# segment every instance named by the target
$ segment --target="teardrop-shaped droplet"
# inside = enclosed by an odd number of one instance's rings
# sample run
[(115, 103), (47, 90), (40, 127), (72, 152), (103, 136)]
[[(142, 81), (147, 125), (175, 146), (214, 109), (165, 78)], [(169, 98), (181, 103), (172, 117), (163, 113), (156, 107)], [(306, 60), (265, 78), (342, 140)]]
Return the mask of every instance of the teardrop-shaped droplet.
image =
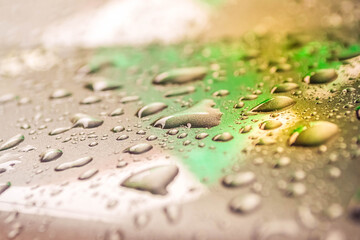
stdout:
[(229, 141), (233, 139), (233, 137), (229, 132), (226, 132), (219, 134), (215, 136), (214, 136), (212, 140), (215, 141), (221, 142), (225, 142)]
[(81, 174), (78, 178), (80, 180), (85, 180), (89, 179), (98, 173), (98, 169), (90, 169), (86, 171)]
[(85, 87), (91, 89), (89, 90), (98, 91), (103, 91), (112, 90), (116, 89), (121, 88), (121, 83), (120, 85), (119, 81), (104, 79), (99, 79), (101, 80), (96, 80), (92, 82), (85, 85)]
[(42, 162), (46, 162), (53, 161), (61, 157), (63, 153), (60, 149), (49, 149), (47, 150), (40, 155), (40, 161)]
[(283, 83), (276, 85), (272, 88), (271, 93), (281, 93), (286, 92), (297, 89), (298, 87), (299, 89), (299, 85), (295, 83), (289, 82), (285, 83)]
[(74, 124), (73, 127), (92, 128), (94, 128), (99, 126), (103, 124), (103, 120), (95, 118), (85, 114), (79, 113), (72, 116), (71, 121)]
[(245, 171), (243, 172), (242, 172), (230, 174), (224, 177), (222, 181), (223, 185), (227, 187), (238, 187), (245, 186), (255, 181), (256, 177), (254, 173), (250, 171)]
[(16, 95), (12, 93), (7, 93), (9, 94), (5, 94), (1, 96), (0, 97), (0, 104), (3, 104), (14, 100), (18, 97)]
[(258, 194), (252, 193), (248, 193), (246, 194), (242, 194), (234, 198), (230, 201), (229, 206), (232, 211), (236, 213), (248, 213), (253, 211), (258, 208), (261, 202), (261, 198)]
[(133, 154), (140, 154), (150, 151), (153, 147), (153, 146), (147, 143), (140, 143), (125, 149), (123, 152)]
[(10, 182), (5, 182), (7, 183), (0, 183), (0, 195), (8, 189), (10, 188), (11, 184)]
[(289, 139), (289, 145), (306, 146), (318, 146), (323, 144), (335, 135), (338, 131), (338, 126), (335, 124), (330, 122), (324, 121), (319, 121), (315, 122), (311, 122), (309, 126), (303, 126), (296, 129)]
[(169, 84), (173, 83), (180, 84), (189, 82), (197, 80), (201, 80), (206, 76), (207, 72), (207, 68), (203, 67), (190, 67), (188, 68), (183, 68), (175, 69), (165, 72), (162, 73), (158, 75), (153, 79), (153, 83), (156, 84)]
[(122, 97), (119, 101), (120, 103), (124, 103), (125, 105), (125, 103), (134, 102), (140, 100), (140, 97), (138, 96), (124, 96), (126, 97)]
[(85, 105), (97, 103), (101, 101), (101, 98), (97, 96), (93, 95), (91, 96), (89, 96), (80, 101), (80, 104), (84, 104)]
[(68, 97), (72, 95), (72, 93), (66, 89), (59, 89), (55, 90), (50, 96), (50, 99), (58, 99)]
[(168, 194), (166, 188), (171, 181), (175, 178), (179, 171), (177, 166), (173, 165), (165, 165), (163, 166), (159, 166), (144, 170), (140, 172), (136, 173), (125, 180), (121, 185), (121, 186), (135, 189), (143, 191), (147, 191), (153, 194), (164, 195)]
[(72, 128), (73, 127), (59, 127), (61, 128), (57, 128), (53, 130), (50, 132), (49, 133), (50, 136), (56, 135), (66, 132)]
[(278, 120), (269, 120), (265, 121), (261, 123), (259, 128), (263, 130), (272, 130), (278, 128), (282, 126), (282, 122)]
[(0, 151), (6, 150), (16, 146), (22, 142), (23, 142), (25, 138), (24, 137), (22, 134), (18, 134), (13, 137), (9, 139), (4, 143), (0, 146)]
[(110, 130), (115, 133), (121, 132), (125, 130), (125, 127), (120, 125), (118, 126), (116, 126)]
[(199, 140), (206, 138), (206, 137), (210, 135), (207, 133), (200, 133), (196, 135), (195, 138)]
[(188, 109), (160, 119), (155, 122), (154, 125), (155, 127), (168, 128), (174, 128), (189, 125), (193, 128), (210, 128), (219, 125), (222, 114), (219, 109), (212, 108), (216, 103), (212, 100), (206, 99), (201, 101), (192, 107)]
[(223, 89), (221, 90), (219, 90), (213, 93), (213, 96), (216, 97), (221, 97), (229, 95), (231, 93), (227, 90)]
[(251, 95), (247, 95), (245, 96), (240, 98), (239, 100), (241, 101), (246, 100), (244, 101), (254, 100), (258, 98), (258, 95), (254, 94), (249, 94)]
[(112, 112), (108, 115), (112, 117), (115, 116), (119, 116), (124, 114), (124, 112), (123, 108), (119, 107), (121, 108), (118, 108), (112, 111)]
[(262, 102), (251, 110), (251, 112), (265, 112), (280, 111), (285, 109), (295, 104), (296, 102), (292, 98), (284, 96), (277, 96), (266, 100)]
[(312, 84), (321, 84), (330, 82), (335, 80), (338, 76), (337, 71), (336, 73), (335, 69), (322, 69), (317, 71), (312, 75), (310, 77), (309, 82)]
[(155, 114), (163, 110), (168, 107), (165, 103), (159, 102), (153, 102), (155, 103), (151, 103), (139, 109), (136, 115), (140, 118), (145, 117), (150, 115)]
[(91, 162), (94, 159), (91, 157), (84, 157), (70, 162), (66, 162), (59, 165), (55, 168), (55, 171), (61, 171), (66, 170), (71, 168), (80, 167), (81, 167)]
[(164, 95), (164, 97), (171, 97), (180, 96), (188, 94), (195, 92), (196, 88), (192, 86), (190, 86), (186, 87), (178, 88), (167, 91)]

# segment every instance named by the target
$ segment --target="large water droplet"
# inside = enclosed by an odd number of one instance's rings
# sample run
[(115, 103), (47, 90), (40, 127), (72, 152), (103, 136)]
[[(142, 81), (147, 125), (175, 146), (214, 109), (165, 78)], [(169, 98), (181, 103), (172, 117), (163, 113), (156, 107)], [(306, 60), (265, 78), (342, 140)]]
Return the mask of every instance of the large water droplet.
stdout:
[(74, 124), (73, 127), (92, 128), (98, 127), (99, 126), (103, 124), (103, 120), (98, 119), (85, 114), (79, 113), (72, 116), (71, 121)]
[(335, 80), (338, 76), (337, 72), (333, 69), (322, 69), (317, 71), (312, 75), (310, 76), (309, 83), (314, 84), (321, 84), (330, 82)]
[(61, 171), (66, 170), (71, 168), (80, 167), (81, 167), (91, 162), (94, 159), (91, 157), (84, 157), (70, 162), (66, 162), (59, 165), (55, 168), (55, 171)]
[(16, 146), (22, 142), (23, 142), (25, 138), (24, 137), (22, 134), (18, 134), (13, 137), (9, 139), (4, 143), (0, 146), (0, 151), (6, 150)]
[(153, 146), (147, 143), (140, 143), (125, 149), (123, 152), (133, 154), (140, 154), (150, 151), (153, 147)]
[(292, 98), (284, 96), (277, 96), (266, 100), (262, 102), (251, 110), (253, 112), (265, 112), (280, 111), (293, 105), (296, 103)]
[(272, 88), (271, 93), (281, 93), (286, 92), (299, 88), (299, 85), (295, 83), (289, 82), (285, 83), (283, 83), (276, 85)]
[(163, 110), (168, 107), (167, 105), (161, 102), (153, 102), (155, 103), (151, 103), (139, 109), (137, 113), (135, 114), (140, 118), (145, 117), (150, 115), (155, 114)]
[(243, 194), (238, 196), (234, 198), (230, 201), (229, 206), (232, 211), (236, 213), (248, 213), (253, 211), (257, 208), (258, 208), (261, 202), (261, 198), (258, 194), (252, 193), (246, 193), (248, 194)]
[(192, 81), (199, 80), (203, 79), (206, 75), (207, 71), (207, 68), (203, 67), (192, 67), (188, 68), (182, 68), (170, 70), (171, 71), (164, 72), (158, 75), (153, 79), (153, 83), (158, 84), (162, 84), (175, 83), (179, 84), (186, 83)]
[(160, 119), (155, 122), (154, 125), (155, 127), (159, 126), (162, 128), (173, 128), (181, 126), (190, 124), (191, 127), (196, 128), (210, 128), (219, 125), (222, 114), (219, 109), (212, 108), (215, 104), (213, 100), (206, 99), (201, 101), (192, 107), (188, 109)]
[(155, 167), (136, 173), (125, 180), (121, 185), (122, 186), (139, 190), (143, 191), (147, 191), (153, 194), (164, 195), (168, 194), (166, 188), (170, 182), (172, 182), (178, 173), (178, 167), (174, 165), (165, 165), (163, 166), (159, 166)]
[(49, 149), (47, 150), (40, 155), (40, 161), (42, 162), (46, 162), (53, 161), (61, 157), (63, 153), (60, 149)]
[(294, 130), (294, 132), (289, 139), (289, 144), (291, 145), (304, 146), (317, 146), (323, 144), (335, 135), (338, 131), (338, 127), (337, 125), (330, 122), (322, 121), (319, 121), (315, 122), (311, 122), (309, 126), (302, 126)]

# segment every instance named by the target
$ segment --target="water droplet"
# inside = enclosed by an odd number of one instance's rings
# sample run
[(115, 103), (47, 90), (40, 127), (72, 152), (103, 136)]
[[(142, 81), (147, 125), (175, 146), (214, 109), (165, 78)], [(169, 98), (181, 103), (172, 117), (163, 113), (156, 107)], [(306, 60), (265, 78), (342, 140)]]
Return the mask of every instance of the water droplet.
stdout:
[(80, 101), (80, 104), (92, 104), (97, 103), (101, 101), (101, 98), (97, 96), (93, 95), (91, 96), (89, 96)]
[(179, 206), (175, 205), (169, 205), (164, 208), (164, 212), (169, 222), (174, 224), (175, 223), (179, 222), (181, 215), (181, 208)]
[(59, 89), (55, 90), (50, 96), (50, 99), (58, 99), (68, 97), (72, 95), (73, 94), (69, 91), (65, 89)]
[(117, 89), (121, 87), (121, 85), (118, 81), (103, 79), (99, 80), (96, 80), (92, 82), (85, 85), (85, 87), (91, 90), (96, 91), (104, 91)]
[(178, 134), (179, 130), (177, 129), (169, 129), (171, 130), (167, 131), (167, 134), (170, 135), (174, 135)]
[(216, 97), (221, 97), (226, 96), (230, 94), (231, 93), (227, 90), (221, 89), (223, 90), (219, 90), (213, 93), (213, 96)]
[(247, 125), (247, 126), (240, 128), (239, 133), (247, 133), (251, 131), (252, 127), (251, 125)]
[(238, 103), (237, 102), (234, 106), (234, 108), (239, 108), (237, 109), (244, 107), (244, 105), (245, 105), (243, 101), (239, 100)]
[(259, 207), (261, 202), (261, 198), (258, 194), (252, 193), (248, 193), (246, 194), (242, 194), (234, 198), (230, 201), (229, 206), (232, 211), (236, 213), (248, 213), (253, 211)]
[(135, 189), (143, 191), (147, 191), (153, 194), (164, 195), (168, 194), (166, 188), (170, 182), (172, 182), (178, 173), (178, 168), (174, 165), (162, 165), (164, 166), (159, 166), (144, 170), (140, 172), (136, 173), (125, 180), (121, 185), (121, 186)]
[(114, 117), (115, 116), (119, 116), (124, 114), (124, 112), (123, 108), (119, 107), (121, 108), (118, 108), (112, 111), (109, 115), (109, 116)]
[(119, 141), (125, 140), (129, 138), (129, 136), (125, 134), (121, 135), (120, 136), (115, 139)]
[(256, 177), (254, 173), (250, 171), (245, 171), (243, 172), (235, 173), (225, 176), (222, 181), (223, 185), (227, 187), (240, 187), (245, 186), (255, 181)]
[(295, 83), (289, 82), (285, 82), (287, 83), (283, 83), (276, 85), (272, 88), (271, 93), (281, 93), (286, 92), (297, 89), (298, 87), (299, 89), (299, 85)]
[(155, 122), (154, 125), (155, 127), (159, 126), (162, 128), (173, 128), (189, 124), (195, 128), (210, 128), (219, 125), (222, 114), (219, 109), (212, 108), (215, 104), (213, 100), (206, 99), (201, 101), (192, 107), (188, 109), (160, 119)]
[(243, 100), (247, 101), (250, 100), (254, 100), (258, 98), (258, 95), (254, 94), (249, 94), (251, 95), (247, 95), (245, 96), (240, 98), (239, 101), (243, 101)]
[(136, 154), (140, 154), (150, 151), (153, 147), (153, 146), (147, 143), (140, 143), (125, 149), (123, 152), (125, 153)]
[(53, 130), (50, 132), (49, 133), (50, 136), (57, 135), (65, 132), (71, 129), (71, 127), (59, 127), (61, 128), (57, 128)]
[(157, 139), (157, 136), (153, 135), (151, 135), (146, 138), (148, 141), (153, 141)]
[(263, 130), (272, 130), (278, 128), (282, 126), (282, 122), (277, 120), (269, 120), (265, 121), (261, 123), (259, 128)]
[(196, 135), (195, 138), (199, 140), (203, 139), (209, 136), (209, 134), (207, 133), (200, 133)]
[(40, 161), (42, 162), (46, 162), (53, 161), (61, 157), (63, 153), (60, 149), (49, 149), (47, 150), (40, 155)]
[(302, 126), (294, 130), (293, 134), (291, 135), (289, 139), (289, 144), (291, 145), (304, 146), (317, 146), (323, 144), (331, 138), (338, 132), (338, 128), (337, 125), (330, 122), (322, 121), (319, 121), (315, 122), (311, 122), (309, 126), (310, 127)]
[(314, 84), (321, 84), (330, 82), (335, 80), (338, 76), (338, 75), (334, 69), (322, 69), (317, 71), (312, 75), (310, 76), (309, 83)]
[(97, 169), (90, 169), (86, 171), (81, 174), (78, 178), (80, 180), (85, 180), (89, 179), (98, 173), (100, 171)]
[(213, 137), (212, 140), (215, 141), (221, 142), (225, 142), (229, 141), (233, 139), (233, 137), (229, 132), (225, 132), (220, 134), (219, 134)]
[(188, 134), (186, 133), (182, 133), (180, 134), (179, 134), (177, 138), (181, 139), (187, 137)]
[(94, 128), (99, 126), (103, 124), (103, 120), (98, 119), (85, 114), (79, 113), (77, 114), (76, 114), (71, 118), (71, 122), (74, 124), (73, 127), (92, 128)]
[(161, 102), (153, 102), (155, 103), (151, 103), (139, 109), (136, 115), (140, 118), (155, 114), (163, 110), (168, 107), (167, 105)]
[(195, 92), (196, 88), (192, 86), (187, 86), (189, 87), (184, 87), (171, 90), (167, 91), (164, 95), (164, 97), (171, 97), (180, 96), (188, 94)]
[(192, 67), (188, 68), (182, 68), (170, 70), (171, 71), (164, 72), (158, 75), (153, 79), (153, 83), (156, 84), (167, 84), (172, 83), (181, 84), (197, 80), (201, 80), (206, 76), (207, 72), (207, 68), (203, 67)]
[(124, 96), (126, 97), (122, 97), (120, 100), (120, 102), (126, 104), (124, 103), (134, 102), (140, 100), (140, 97), (138, 96)]
[(106, 231), (105, 235), (104, 240), (124, 240), (124, 237), (121, 231), (119, 230), (113, 230), (109, 231)]
[(16, 223), (12, 225), (11, 230), (7, 235), (8, 239), (14, 239), (20, 234), (23, 229), (23, 225), (21, 223), (17, 222)]
[(1, 96), (0, 97), (0, 104), (3, 104), (14, 100), (18, 97), (16, 95), (12, 93), (7, 93), (9, 94), (5, 94)]
[(94, 147), (98, 145), (98, 142), (91, 142), (91, 144), (90, 142), (88, 146), (90, 147)]
[(286, 195), (292, 197), (296, 197), (304, 195), (306, 192), (306, 186), (302, 183), (292, 183), (288, 185), (286, 191), (285, 190)]
[(253, 112), (265, 112), (280, 111), (293, 105), (296, 103), (292, 98), (284, 96), (277, 96), (266, 100), (262, 102), (251, 110)]
[(110, 130), (115, 133), (121, 132), (125, 130), (125, 127), (124, 127), (120, 125), (118, 126), (116, 126)]
[(256, 142), (256, 145), (271, 145), (276, 143), (276, 140), (271, 137), (265, 137), (267, 136), (259, 138)]
[(91, 157), (84, 157), (70, 162), (66, 162), (59, 165), (55, 168), (55, 171), (61, 171), (66, 170), (71, 168), (80, 167), (81, 167), (91, 162), (94, 159)]
[(11, 184), (10, 182), (5, 182), (7, 183), (0, 183), (0, 195), (4, 192), (9, 188), (10, 188)]
[(25, 138), (24, 137), (22, 134), (18, 134), (9, 139), (4, 143), (0, 146), (0, 151), (6, 150), (16, 146), (22, 142), (23, 142)]
[(139, 214), (135, 216), (134, 223), (136, 227), (141, 229), (142, 228), (143, 228), (148, 224), (150, 220), (150, 216), (148, 214), (142, 213), (143, 214)]

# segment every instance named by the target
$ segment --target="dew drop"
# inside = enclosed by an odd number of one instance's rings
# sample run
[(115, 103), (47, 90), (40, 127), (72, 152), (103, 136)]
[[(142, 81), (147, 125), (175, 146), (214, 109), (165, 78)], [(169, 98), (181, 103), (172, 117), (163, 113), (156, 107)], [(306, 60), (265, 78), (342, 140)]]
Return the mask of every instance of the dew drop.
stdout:
[(50, 96), (50, 99), (58, 99), (68, 97), (72, 95), (73, 94), (69, 91), (65, 89), (59, 89), (55, 90)]
[(6, 150), (16, 146), (22, 142), (23, 142), (25, 138), (24, 137), (22, 134), (18, 134), (9, 139), (4, 143), (0, 146), (0, 151)]
[(153, 102), (155, 103), (151, 103), (139, 109), (137, 113), (136, 112), (136, 116), (140, 118), (155, 114), (163, 110), (168, 107), (167, 105), (161, 102)]
[(240, 187), (245, 186), (255, 181), (256, 177), (254, 173), (250, 171), (245, 171), (243, 172), (235, 173), (225, 176), (222, 181), (223, 185), (227, 187)]
[(335, 80), (338, 76), (338, 75), (334, 69), (322, 69), (317, 71), (312, 75), (310, 77), (309, 82), (312, 84), (321, 84), (330, 82)]
[(97, 169), (90, 169), (86, 171), (81, 174), (78, 178), (80, 180), (86, 180), (91, 178), (99, 172), (99, 170)]
[(147, 143), (140, 143), (125, 149), (123, 152), (125, 153), (136, 154), (140, 154), (150, 151), (153, 147), (153, 146)]
[(49, 149), (47, 150), (40, 155), (40, 161), (43, 162), (48, 162), (53, 161), (61, 157), (63, 153), (60, 149)]
[(225, 132), (220, 134), (219, 134), (213, 137), (212, 140), (215, 141), (221, 142), (225, 142), (229, 141), (233, 139), (233, 137), (229, 132)]
[(165, 72), (162, 73), (158, 75), (153, 79), (153, 83), (156, 84), (181, 84), (197, 80), (201, 80), (206, 76), (207, 72), (207, 68), (203, 67), (191, 67), (187, 68), (183, 68), (175, 69)]
[(91, 162), (94, 159), (91, 157), (84, 157), (70, 162), (66, 162), (59, 165), (55, 168), (55, 171), (61, 171), (66, 170), (72, 168), (81, 167)]
[(251, 110), (253, 112), (265, 112), (280, 111), (293, 105), (296, 103), (292, 98), (284, 96), (277, 96), (266, 100), (262, 102)]
[(229, 204), (230, 209), (235, 213), (248, 213), (253, 211), (259, 207), (261, 202), (261, 198), (258, 194), (252, 193), (248, 193), (246, 194), (242, 194), (232, 199)]
[(71, 122), (74, 124), (73, 127), (92, 128), (94, 128), (99, 126), (103, 124), (103, 120), (98, 119), (85, 114), (79, 113), (77, 114), (76, 114), (71, 118)]

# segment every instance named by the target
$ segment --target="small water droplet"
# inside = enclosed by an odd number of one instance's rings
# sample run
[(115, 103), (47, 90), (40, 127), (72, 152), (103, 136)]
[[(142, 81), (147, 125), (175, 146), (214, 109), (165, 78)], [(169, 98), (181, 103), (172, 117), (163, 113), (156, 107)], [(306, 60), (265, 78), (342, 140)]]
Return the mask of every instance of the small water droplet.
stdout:
[(78, 178), (80, 180), (86, 180), (91, 178), (99, 172), (99, 170), (97, 169), (90, 169), (86, 171), (81, 174)]
[(74, 124), (73, 127), (92, 128), (98, 127), (99, 126), (103, 124), (103, 120), (98, 119), (85, 114), (79, 113), (72, 116), (71, 121)]
[(85, 87), (91, 90), (96, 91), (103, 91), (114, 90), (120, 88), (121, 88), (121, 84), (117, 81), (105, 79), (99, 79), (85, 85)]
[(215, 141), (221, 142), (225, 142), (229, 141), (233, 139), (233, 137), (229, 132), (225, 132), (220, 134), (219, 134), (213, 137), (212, 140)]
[(295, 83), (289, 82), (285, 82), (287, 83), (283, 83), (276, 85), (272, 88), (271, 93), (281, 93), (286, 92), (297, 89), (298, 87), (299, 89), (299, 85)]
[(101, 101), (101, 98), (97, 96), (93, 95), (91, 96), (89, 96), (80, 101), (80, 104), (84, 104), (85, 105), (97, 103)]
[(242, 172), (230, 174), (224, 177), (222, 181), (223, 185), (227, 187), (240, 187), (245, 186), (255, 181), (256, 177), (254, 173), (250, 171), (245, 171), (243, 172)]
[(251, 110), (253, 112), (265, 112), (280, 111), (293, 105), (296, 103), (292, 98), (284, 96), (277, 96), (266, 100), (262, 102)]
[(50, 132), (49, 133), (50, 136), (57, 135), (65, 132), (70, 130), (72, 128), (70, 127), (59, 127), (61, 128), (57, 128), (53, 130)]
[(167, 91), (164, 95), (164, 97), (171, 97), (180, 96), (188, 94), (195, 92), (196, 88), (192, 86), (188, 86), (188, 87), (177, 88), (172, 90)]
[(136, 154), (140, 154), (150, 151), (153, 147), (153, 146), (147, 143), (140, 143), (125, 149), (123, 152), (125, 153)]
[(58, 99), (68, 97), (72, 95), (72, 93), (66, 89), (59, 89), (55, 90), (50, 96), (50, 99)]
[(119, 107), (121, 108), (118, 108), (112, 111), (109, 115), (109, 116), (114, 117), (115, 116), (119, 116), (124, 114), (124, 112), (123, 108)]
[(282, 126), (282, 122), (277, 120), (269, 120), (262, 122), (259, 127), (260, 129), (265, 130), (272, 130), (278, 128)]
[(209, 136), (209, 134), (207, 133), (200, 133), (196, 135), (195, 138), (199, 140), (203, 139)]
[(116, 126), (110, 130), (115, 133), (121, 132), (125, 130), (125, 127), (120, 125), (118, 126)]

